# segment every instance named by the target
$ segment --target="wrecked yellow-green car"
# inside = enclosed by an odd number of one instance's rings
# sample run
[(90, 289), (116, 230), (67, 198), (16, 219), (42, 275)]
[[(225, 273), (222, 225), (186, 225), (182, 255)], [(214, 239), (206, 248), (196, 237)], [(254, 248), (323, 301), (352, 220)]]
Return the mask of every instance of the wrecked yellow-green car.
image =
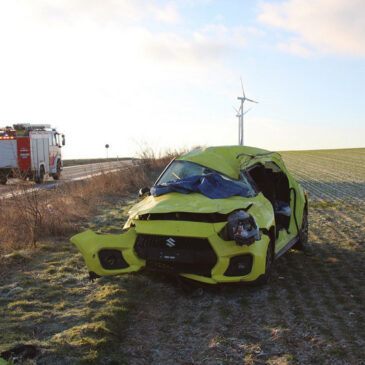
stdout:
[(269, 277), (273, 261), (291, 248), (303, 249), (307, 241), (308, 231), (308, 207), (306, 195), (302, 188), (288, 172), (279, 154), (256, 148), (241, 146), (227, 146), (196, 149), (175, 159), (169, 164), (151, 189), (143, 189), (140, 193), (143, 199), (130, 210), (128, 220), (124, 227), (125, 233), (118, 235), (101, 235), (88, 231), (75, 235), (71, 240), (82, 253), (91, 277), (125, 274), (145, 269), (169, 272), (191, 279), (210, 284), (230, 282), (248, 282), (265, 283)]

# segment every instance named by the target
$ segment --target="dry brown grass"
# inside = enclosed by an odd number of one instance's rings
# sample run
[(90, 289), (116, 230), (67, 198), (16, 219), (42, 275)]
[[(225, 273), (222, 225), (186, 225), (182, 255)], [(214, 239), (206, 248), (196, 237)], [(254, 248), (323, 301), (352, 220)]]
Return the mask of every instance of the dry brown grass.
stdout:
[(62, 185), (50, 190), (30, 190), (26, 187), (21, 185), (12, 189), (10, 198), (0, 200), (0, 255), (15, 249), (35, 247), (39, 240), (46, 237), (62, 237), (78, 231), (81, 221), (91, 216), (103, 200), (115, 197), (129, 196), (137, 192), (139, 188), (152, 185), (165, 166), (177, 154), (169, 152), (162, 156), (156, 156), (152, 150), (144, 150), (132, 166), (121, 170), (109, 173), (102, 172), (98, 175), (86, 180)]

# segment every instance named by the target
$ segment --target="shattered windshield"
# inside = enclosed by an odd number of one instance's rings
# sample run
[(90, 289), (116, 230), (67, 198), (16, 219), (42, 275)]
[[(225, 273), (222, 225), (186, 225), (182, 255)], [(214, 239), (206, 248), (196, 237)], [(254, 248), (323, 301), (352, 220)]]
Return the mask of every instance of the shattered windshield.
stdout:
[(186, 178), (193, 176), (203, 176), (214, 173), (220, 175), (224, 179), (235, 183), (247, 190), (247, 197), (254, 196), (255, 192), (253, 188), (248, 181), (243, 173), (240, 174), (240, 179), (234, 179), (218, 172), (210, 168), (192, 162), (186, 161), (182, 161), (178, 160), (171, 163), (171, 164), (156, 183), (156, 184), (162, 184), (167, 183), (171, 181), (178, 180)]

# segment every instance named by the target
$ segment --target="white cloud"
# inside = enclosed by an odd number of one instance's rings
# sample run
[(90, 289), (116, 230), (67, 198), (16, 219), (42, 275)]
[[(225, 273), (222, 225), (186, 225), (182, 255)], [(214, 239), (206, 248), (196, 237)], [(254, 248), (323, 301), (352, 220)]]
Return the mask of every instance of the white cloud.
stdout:
[(204, 27), (199, 31), (195, 32), (195, 37), (202, 40), (207, 39), (213, 39), (221, 43), (233, 46), (244, 47), (247, 43), (247, 33), (248, 33), (247, 29), (242, 26), (240, 26), (229, 28), (222, 24), (211, 24)]
[[(116, 1), (106, 0), (102, 9), (98, 9), (98, 1), (80, 1), (62, 0), (49, 1), (0, 0), (0, 99), (2, 103), (0, 114), (0, 124), (23, 121), (53, 123), (67, 135), (66, 157), (89, 156), (101, 156), (105, 154), (104, 144), (109, 143), (112, 151), (121, 156), (131, 154), (136, 147), (135, 141), (140, 139), (155, 140), (167, 146), (181, 145), (183, 138), (196, 143), (202, 138), (197, 135), (193, 138), (189, 129), (179, 134), (169, 131), (192, 121), (196, 124), (212, 119), (198, 102), (196, 95), (200, 94), (204, 96), (222, 92), (229, 81), (231, 70), (227, 70), (222, 61), (231, 51), (232, 43), (226, 44), (224, 39), (216, 39), (213, 33), (205, 32), (203, 38), (189, 29), (178, 35), (171, 24), (160, 24), (157, 32), (150, 24), (163, 16), (165, 21), (184, 21), (174, 14), (172, 5), (161, 5), (161, 13), (151, 9), (148, 16), (139, 12), (141, 1)], [(146, 4), (156, 4), (150, 0)]]
[(152, 6), (150, 10), (152, 14), (156, 17), (157, 20), (160, 20), (166, 23), (177, 23), (180, 21), (180, 17), (173, 3), (168, 3), (165, 7), (161, 8), (160, 8), (156, 6)]
[(295, 54), (304, 57), (309, 57), (313, 55), (313, 51), (304, 45), (301, 39), (296, 38), (292, 38), (284, 42), (279, 42), (277, 45), (278, 48), (283, 51), (289, 53)]
[[(31, 2), (27, 0), (4, 0), (0, 5), (0, 34), (8, 34), (12, 36), (0, 38), (0, 42), (13, 49), (15, 43), (25, 50), (31, 46), (33, 47), (32, 55), (47, 52), (42, 47), (42, 42), (47, 38), (47, 44), (52, 48), (57, 41), (64, 43), (69, 42), (71, 48), (78, 38), (82, 49), (92, 47), (92, 37), (95, 37), (95, 48), (103, 36), (111, 30), (112, 37), (124, 50), (124, 57), (129, 58), (135, 56), (150, 58), (151, 62), (161, 62), (165, 64), (204, 67), (211, 65), (216, 65), (231, 54), (235, 47), (242, 47), (246, 45), (245, 34), (254, 30), (241, 27), (228, 28), (222, 25), (210, 25), (196, 31), (190, 30), (181, 36), (168, 26), (182, 21), (173, 1), (158, 5), (154, 0), (37, 0)], [(166, 23), (166, 27), (158, 31), (151, 31), (150, 21), (158, 21)], [(104, 42), (113, 48), (108, 39)], [(79, 39), (81, 34), (84, 40)], [(65, 43), (61, 47), (66, 47)]]
[(260, 11), (259, 20), (263, 23), (294, 33), (296, 36), (290, 39), (286, 44), (280, 43), (279, 48), (298, 54), (308, 55), (312, 51), (327, 53), (345, 54), (364, 57), (365, 55), (365, 0), (291, 0), (278, 3), (271, 3), (265, 2), (261, 4)]
[(218, 65), (223, 60), (231, 55), (238, 49), (246, 46), (248, 35), (254, 34), (256, 36), (263, 35), (253, 28), (246, 28), (241, 26), (229, 28), (221, 24), (210, 24), (198, 30), (191, 32), (190, 36), (183, 37), (173, 32), (167, 32), (156, 34), (149, 32), (145, 32), (145, 45), (146, 55), (157, 61), (165, 63), (174, 63), (187, 65), (192, 64), (196, 66)]
[(145, 54), (154, 61), (172, 64), (201, 66), (205, 67), (211, 65), (216, 65), (232, 51), (231, 45), (212, 38), (202, 37), (195, 35), (188, 39), (171, 32), (167, 33), (153, 34), (149, 32), (146, 32), (145, 45)]
[(180, 21), (180, 17), (176, 8), (171, 1), (163, 5), (157, 5), (155, 0), (31, 0), (13, 0), (3, 2), (1, 7), (9, 9), (10, 3), (14, 3), (10, 6), (21, 6), (28, 18), (36, 18), (49, 24), (60, 22), (68, 24), (76, 22), (87, 21), (92, 21), (100, 23), (127, 23), (139, 21), (146, 19), (153, 19), (167, 23), (176, 23)]

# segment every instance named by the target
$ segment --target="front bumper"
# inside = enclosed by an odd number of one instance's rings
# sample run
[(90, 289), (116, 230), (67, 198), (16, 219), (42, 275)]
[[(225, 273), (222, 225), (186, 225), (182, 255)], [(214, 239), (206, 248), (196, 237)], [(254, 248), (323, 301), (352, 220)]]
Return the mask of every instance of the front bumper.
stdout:
[[(137, 239), (137, 235), (153, 235), (166, 237), (166, 241), (169, 237), (183, 237), (187, 240), (190, 239), (204, 239), (208, 241), (217, 258), (216, 262), (211, 270), (210, 275), (200, 275), (188, 273), (184, 273), (182, 268), (178, 273), (184, 277), (206, 283), (212, 284), (228, 282), (253, 281), (265, 272), (265, 266), (266, 252), (270, 239), (266, 234), (261, 234), (261, 239), (248, 246), (238, 246), (235, 241), (225, 241), (217, 234), (225, 227), (226, 222), (218, 223), (208, 223), (181, 221), (164, 221), (135, 221), (135, 226), (130, 228), (126, 233), (118, 235), (99, 235), (91, 231), (86, 231), (72, 237), (71, 241), (78, 247), (84, 258), (89, 271), (101, 276), (125, 274), (138, 271), (146, 266), (146, 260), (139, 257), (136, 252), (135, 245)], [(230, 265), (231, 259), (241, 255), (252, 255), (252, 268), (248, 274), (240, 276), (231, 276), (225, 275)], [(120, 251), (127, 267), (120, 269), (106, 269), (101, 264), (99, 252), (102, 250), (114, 250)]]

